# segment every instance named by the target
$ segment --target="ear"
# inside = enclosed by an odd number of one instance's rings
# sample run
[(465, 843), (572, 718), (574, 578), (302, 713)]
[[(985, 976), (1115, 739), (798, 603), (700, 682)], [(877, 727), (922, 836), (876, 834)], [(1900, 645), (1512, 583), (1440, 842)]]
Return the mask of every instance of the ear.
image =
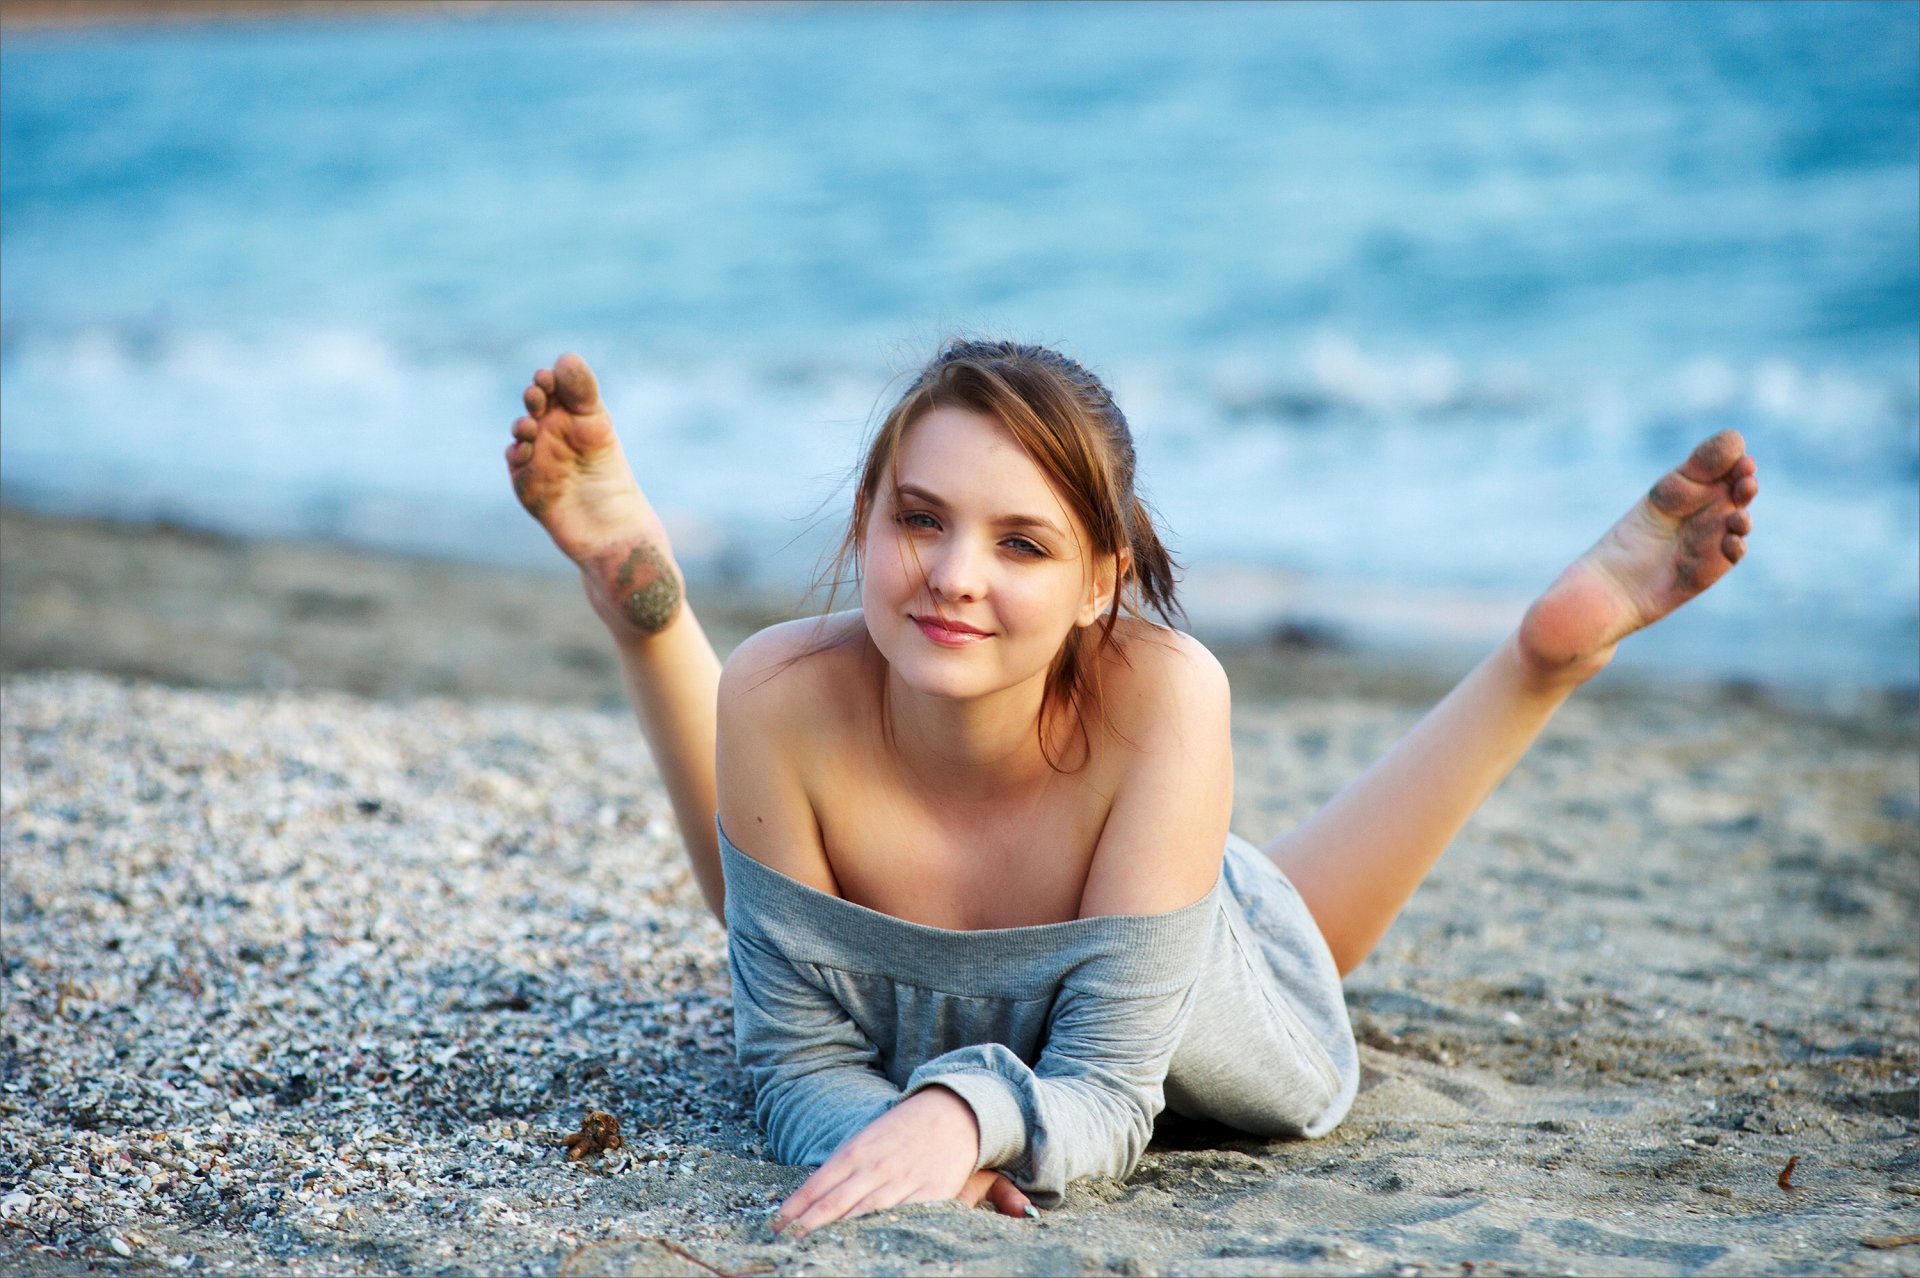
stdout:
[(1119, 588), (1131, 571), (1132, 561), (1130, 548), (1123, 548), (1117, 554), (1097, 556), (1094, 561), (1092, 577), (1089, 583), (1087, 596), (1076, 619), (1076, 626), (1083, 628), (1091, 625), (1108, 611)]

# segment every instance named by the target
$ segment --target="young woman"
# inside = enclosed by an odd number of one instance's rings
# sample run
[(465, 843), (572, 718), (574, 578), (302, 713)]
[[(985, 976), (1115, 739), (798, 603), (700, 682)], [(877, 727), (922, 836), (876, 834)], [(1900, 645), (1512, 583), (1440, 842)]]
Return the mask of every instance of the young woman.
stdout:
[(1372, 948), (1444, 848), (1571, 692), (1605, 665), (1619, 641), (1709, 587), (1744, 554), (1756, 468), (1732, 430), (1705, 441), (1551, 586), (1507, 639), (1393, 749), (1310, 820), (1262, 850), (1232, 836), (1228, 682), (1204, 646), (1173, 628), (1173, 568), (1134, 489), (1134, 452), (1126, 421), (1097, 377), (1054, 351), (1009, 342), (958, 342), (929, 362), (879, 428), (863, 466), (841, 560), (858, 566), (860, 608), (767, 629), (720, 664), (689, 606), (664, 531), (633, 478), (586, 364), (571, 354), (535, 374), (506, 454), (518, 497), (580, 569), (588, 597), (617, 643), (631, 696), (669, 791), (701, 891), (729, 927), (738, 1048), (776, 1157), (819, 1167), (774, 1218), (795, 1232), (904, 1202), (952, 1197), (1030, 1216), (1078, 1176), (1129, 1172), (1163, 1107), (1266, 1135), (1320, 1135), (1342, 1119), (1357, 1087), (1358, 1062), (1338, 983)]

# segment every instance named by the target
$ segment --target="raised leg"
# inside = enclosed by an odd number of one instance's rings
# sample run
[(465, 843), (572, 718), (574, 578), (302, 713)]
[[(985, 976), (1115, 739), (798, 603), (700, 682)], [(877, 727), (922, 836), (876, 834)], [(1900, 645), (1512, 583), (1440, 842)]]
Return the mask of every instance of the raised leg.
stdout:
[(629, 697), (666, 785), (697, 882), (709, 906), (723, 920), (724, 889), (716, 832), (715, 746), (719, 660), (684, 597), (684, 584), (662, 525), (643, 494), (625, 457), (587, 364), (568, 353), (535, 374), (523, 397), (528, 414), (515, 421), (506, 455), (515, 495), (579, 569), (587, 597), (615, 641)]
[(1659, 619), (1711, 586), (1743, 556), (1752, 521), (1746, 508), (1758, 491), (1755, 466), (1737, 432), (1724, 431), (1701, 444), (1687, 461), (1669, 473), (1590, 550), (1566, 570), (1529, 610), (1519, 628), (1390, 751), (1310, 819), (1265, 849), (1303, 895), (1344, 975), (1370, 952), (1458, 830), (1513, 767), (1562, 701), (1608, 662), (1621, 638)]

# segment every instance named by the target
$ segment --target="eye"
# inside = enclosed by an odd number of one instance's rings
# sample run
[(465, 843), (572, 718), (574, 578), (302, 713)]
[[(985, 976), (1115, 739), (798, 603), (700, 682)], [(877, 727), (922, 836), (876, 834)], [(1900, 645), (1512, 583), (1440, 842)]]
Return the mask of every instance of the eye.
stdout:
[(896, 521), (905, 527), (913, 529), (937, 529), (939, 525), (937, 520), (929, 513), (922, 511), (908, 511), (896, 515)]
[(1047, 556), (1048, 552), (1042, 547), (1028, 538), (1016, 536), (1006, 539), (1001, 543), (1023, 556), (1037, 558)]

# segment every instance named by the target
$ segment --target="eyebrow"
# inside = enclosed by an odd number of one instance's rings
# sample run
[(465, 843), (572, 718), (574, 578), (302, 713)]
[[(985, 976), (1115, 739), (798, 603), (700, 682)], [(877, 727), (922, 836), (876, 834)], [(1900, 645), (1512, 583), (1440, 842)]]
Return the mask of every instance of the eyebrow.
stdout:
[[(1068, 534), (1055, 523), (1040, 516), (1021, 514), (1005, 514), (997, 517), (990, 521), (997, 526), (1008, 528), (1030, 528), (1052, 533), (1056, 537), (1066, 539)], [(948, 503), (930, 491), (911, 484), (897, 485), (896, 490), (900, 497), (907, 498), (942, 509), (948, 509)]]

